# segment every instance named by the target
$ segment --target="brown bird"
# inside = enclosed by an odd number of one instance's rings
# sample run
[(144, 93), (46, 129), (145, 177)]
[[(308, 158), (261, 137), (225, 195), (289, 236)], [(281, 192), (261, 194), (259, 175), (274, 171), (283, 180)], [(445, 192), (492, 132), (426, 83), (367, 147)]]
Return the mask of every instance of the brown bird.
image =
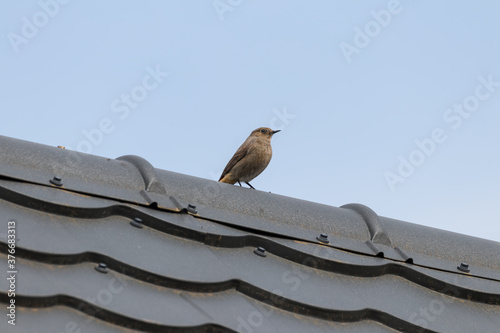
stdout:
[(226, 166), (220, 177), (219, 181), (224, 183), (235, 184), (237, 181), (240, 186), (242, 186), (240, 182), (245, 182), (250, 188), (255, 189), (249, 182), (259, 175), (268, 165), (272, 157), (271, 139), (274, 134), (281, 130), (275, 130), (265, 127), (254, 129), (245, 141), (238, 149)]

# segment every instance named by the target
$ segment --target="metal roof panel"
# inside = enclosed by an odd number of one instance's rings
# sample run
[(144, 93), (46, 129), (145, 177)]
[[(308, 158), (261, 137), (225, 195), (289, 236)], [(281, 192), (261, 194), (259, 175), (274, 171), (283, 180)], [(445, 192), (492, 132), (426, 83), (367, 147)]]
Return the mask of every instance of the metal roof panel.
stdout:
[[(0, 222), (0, 268), (6, 272), (6, 230), (7, 221), (16, 220), (17, 263), (19, 267), (18, 301), (19, 325), (29, 330), (43, 322), (53, 331), (83, 328), (98, 332), (126, 332), (130, 330), (150, 332), (182, 331), (288, 332), (292, 331), (387, 332), (447, 332), (494, 331), (500, 324), (500, 244), (379, 216), (368, 207), (358, 204), (332, 207), (156, 169), (139, 156), (126, 156), (113, 160), (81, 154), (79, 163), (69, 166), (73, 152), (0, 136), (0, 209), (4, 218)], [(7, 282), (0, 280), (0, 302), (8, 303)], [(55, 173), (62, 176), (62, 187), (49, 182)], [(462, 272), (456, 268), (463, 261), (469, 262), (470, 272)], [(106, 275), (94, 269), (99, 262), (107, 264)], [(256, 247), (265, 247), (265, 257), (255, 254)], [(328, 243), (318, 235), (327, 233)], [(8, 327), (5, 321), (0, 321), (0, 328)]]

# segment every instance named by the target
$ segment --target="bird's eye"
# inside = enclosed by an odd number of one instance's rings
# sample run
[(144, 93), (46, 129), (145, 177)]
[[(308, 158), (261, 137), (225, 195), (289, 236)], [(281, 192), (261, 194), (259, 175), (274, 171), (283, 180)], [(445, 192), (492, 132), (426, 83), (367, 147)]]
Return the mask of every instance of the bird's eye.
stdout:
[(265, 134), (266, 132), (267, 134), (267, 130), (265, 129), (261, 129), (260, 132)]

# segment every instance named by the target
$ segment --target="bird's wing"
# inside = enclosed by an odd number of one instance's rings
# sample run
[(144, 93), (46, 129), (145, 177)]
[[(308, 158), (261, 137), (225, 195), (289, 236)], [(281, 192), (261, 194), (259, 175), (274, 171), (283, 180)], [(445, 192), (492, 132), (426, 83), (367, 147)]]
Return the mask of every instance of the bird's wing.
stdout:
[(241, 146), (239, 148), (230, 160), (223, 171), (219, 180), (220, 181), (235, 165), (249, 153), (249, 149), (248, 144), (245, 144), (246, 142)]

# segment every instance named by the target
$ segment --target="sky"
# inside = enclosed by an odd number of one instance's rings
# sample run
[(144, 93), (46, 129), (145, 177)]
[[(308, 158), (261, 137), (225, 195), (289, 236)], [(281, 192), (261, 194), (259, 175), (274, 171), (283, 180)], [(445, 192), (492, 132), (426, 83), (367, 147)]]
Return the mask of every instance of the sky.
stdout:
[(28, 0), (4, 2), (0, 14), (1, 121), (1, 135), (111, 158), (132, 154), (143, 157), (158, 168), (217, 181), (228, 160), (253, 129), (264, 126), (282, 130), (272, 138), (274, 155), (269, 167), (250, 183), (259, 190), (334, 206), (361, 202), (383, 216), (488, 239), (500, 241), (500, 221), (496, 206), (500, 200), (500, 129), (500, 44), (498, 39), (500, 2), (382, 0), (378, 1), (218, 0), (194, 1), (110, 1)]

